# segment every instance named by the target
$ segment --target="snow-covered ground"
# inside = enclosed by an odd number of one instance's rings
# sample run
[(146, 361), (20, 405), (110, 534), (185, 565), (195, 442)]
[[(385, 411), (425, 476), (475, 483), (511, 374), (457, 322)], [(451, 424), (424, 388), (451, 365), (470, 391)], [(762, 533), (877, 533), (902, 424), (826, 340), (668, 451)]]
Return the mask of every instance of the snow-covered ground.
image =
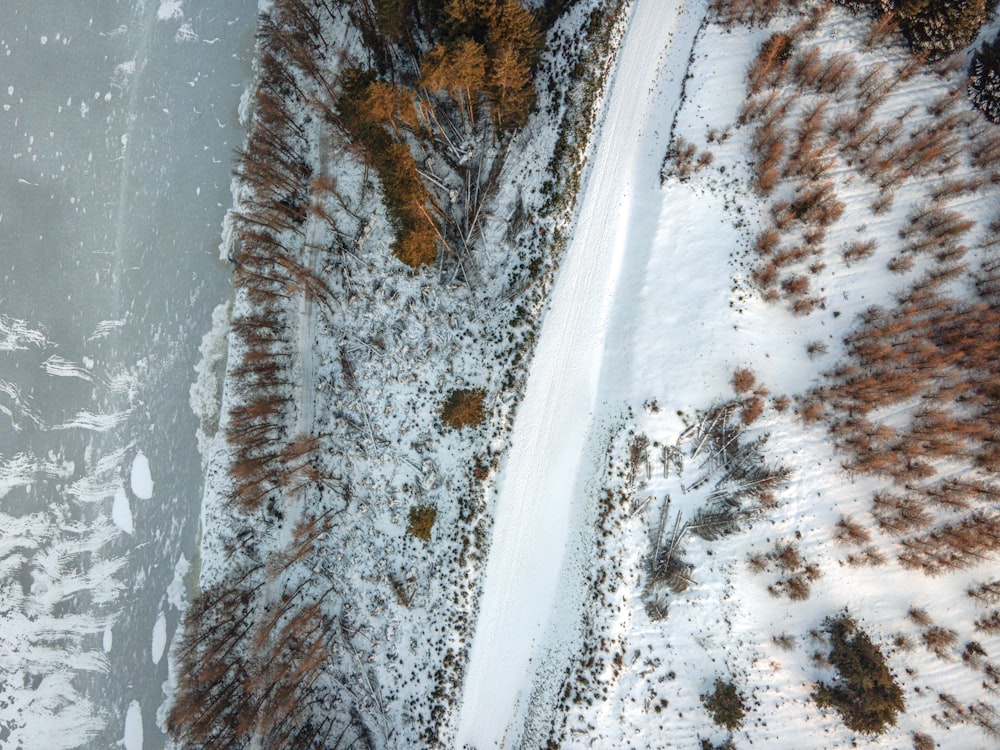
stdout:
[[(659, 157), (665, 147), (669, 123), (680, 102), (680, 85), (698, 25), (700, 4), (672, 0), (668, 3), (638, 3), (632, 8), (605, 104), (576, 220), (543, 323), (523, 401), (497, 485), (493, 532), (462, 702), (457, 743), (480, 748), (521, 746), (525, 717), (544, 690), (535, 679), (549, 679), (572, 654), (578, 634), (565, 617), (575, 618), (583, 591), (575, 579), (588, 554), (587, 513), (582, 513), (593, 472), (603, 452), (595, 416), (605, 412), (607, 364), (618, 365), (620, 327), (610, 326), (615, 301), (632, 297), (633, 289), (620, 286), (623, 263), (632, 264), (650, 235), (650, 206), (637, 202), (658, 185)], [(611, 389), (619, 385), (615, 372)]]
[[(710, 20), (706, 0), (637, 1), (632, 8), (603, 99), (577, 209), (567, 229), (545, 209), (542, 165), (552, 151), (566, 78), (555, 74), (530, 124), (499, 151), (481, 141), (483, 164), (504, 160), (486, 223), (461, 260), (414, 272), (401, 268), (388, 249), (392, 232), (363, 165), (345, 149), (331, 169), (341, 194), (314, 197), (331, 226), (310, 215), (300, 237), (285, 236), (290, 254), (321, 276), (330, 296), (293, 296), (280, 311), (294, 373), (286, 389), (296, 404), (287, 431), (322, 436), (313, 479), (258, 513), (242, 515), (227, 498), (232, 451), (221, 430), (211, 442), (200, 581), (209, 590), (244, 563), (267, 576), (267, 596), (316, 597), (332, 624), (323, 670), (324, 717), (362, 727), (379, 747), (692, 747), (725, 739), (698, 700), (718, 676), (735, 680), (748, 697), (748, 720), (733, 737), (737, 747), (907, 747), (913, 731), (932, 731), (964, 748), (985, 746), (976, 726), (941, 714), (937, 693), (953, 693), (969, 706), (981, 696), (980, 675), (952, 652), (939, 657), (914, 648), (922, 634), (905, 616), (908, 606), (926, 607), (935, 621), (996, 651), (996, 636), (973, 632), (974, 606), (963, 590), (987, 573), (972, 571), (932, 580), (902, 569), (893, 556), (880, 567), (833, 543), (840, 515), (864, 515), (874, 481), (846, 475), (822, 425), (805, 425), (779, 396), (802, 394), (834, 363), (856, 314), (912, 280), (886, 272), (900, 225), (927, 187), (911, 179), (887, 215), (873, 213), (874, 188), (842, 164), (830, 174), (848, 210), (827, 232), (825, 261), (810, 276), (816, 303), (810, 316), (765, 301), (750, 279), (756, 260), (747, 252), (777, 198), (790, 195), (788, 182), (768, 200), (752, 190), (751, 126), (738, 127), (748, 65), (767, 36), (802, 19), (778, 15), (769, 26), (726, 28)], [(667, 450), (704, 411), (733, 395), (729, 380), (738, 366), (754, 369), (764, 413), (745, 433), (756, 459), (789, 467), (792, 478), (737, 534), (713, 541), (686, 539), (691, 586), (668, 597), (667, 615), (647, 608), (649, 541), (663, 519), (687, 521), (705, 504), (693, 447), (669, 463)], [(852, 735), (834, 712), (821, 712), (809, 694), (831, 671), (816, 658), (823, 619), (846, 606), (872, 635), (907, 691), (908, 714), (881, 740)], [(858, 50), (865, 23), (840, 9), (795, 33), (826, 52)], [(449, 390), (483, 387), (491, 420), (479, 427), (452, 431), (437, 417)], [(888, 99), (888, 114), (920, 110), (958, 79), (920, 72)], [(777, 544), (791, 545), (817, 579), (805, 599), (785, 596), (771, 555)], [(220, 335), (206, 341), (200, 383), (192, 395), (208, 428), (215, 422), (213, 371), (227, 355)], [(288, 563), (293, 519), (322, 513), (331, 520), (297, 568)], [(345, 40), (330, 65), (366, 55), (354, 22), (334, 13), (327, 36)], [(679, 135), (713, 156), (691, 175), (678, 176), (668, 156)], [(584, 4), (551, 37), (562, 50), (591, 11), (608, 22), (615, 4)], [(880, 250), (862, 263), (845, 264), (839, 251), (869, 225)], [(425, 161), (434, 185), (452, 187), (451, 202), (467, 191), (432, 153)], [(430, 507), (436, 520), (424, 539), (407, 531), (407, 511)], [(310, 116), (307, 156), (322, 175), (325, 143)], [(537, 304), (553, 261), (561, 263), (534, 344)], [(982, 224), (995, 197), (988, 188), (962, 206)], [(903, 66), (906, 52), (891, 45), (858, 61), (867, 70), (880, 57)], [(234, 377), (227, 382), (222, 414), (246, 397)], [(234, 334), (228, 351), (230, 373), (246, 345)], [(238, 294), (232, 315), (246, 319), (251, 302)], [(561, 256), (549, 239), (565, 229), (570, 241)], [(847, 94), (830, 105), (834, 115), (856, 107)], [(569, 64), (551, 49), (543, 69)], [(163, 646), (158, 618), (153, 641), (154, 662)], [(533, 355), (521, 399), (524, 354)]]
[[(826, 267), (817, 266), (820, 305), (810, 316), (762, 300), (750, 281), (753, 261), (745, 250), (765, 223), (768, 204), (750, 186), (749, 131), (736, 126), (746, 96), (745, 70), (770, 32), (791, 28), (801, 17), (779, 16), (768, 27), (728, 28), (706, 21), (707, 2), (635, 5), (604, 109), (581, 205), (543, 324), (509, 454), (499, 471), (491, 545), (469, 661), (456, 744), (478, 749), (543, 745), (547, 739), (564, 747), (694, 747), (703, 739), (718, 742), (727, 737), (713, 725), (699, 699), (718, 677), (737, 681), (748, 697), (748, 720), (732, 737), (736, 743), (771, 748), (911, 745), (914, 732), (938, 737), (939, 747), (990, 748), (989, 695), (972, 660), (957, 657), (967, 641), (984, 646), (991, 655), (997, 638), (972, 625), (983, 612), (964, 592), (990, 576), (989, 566), (933, 579), (896, 564), (892, 542), (879, 541), (890, 561), (864, 564), (833, 541), (842, 515), (864, 515), (866, 499), (878, 484), (847, 474), (822, 427), (806, 427), (788, 407), (766, 397), (802, 394), (833, 364), (855, 315), (874, 303), (891, 304), (893, 294), (914, 276), (902, 278), (885, 270), (898, 229), (914, 204), (927, 199), (928, 180), (913, 180), (901, 189), (888, 219), (870, 213), (877, 191), (844, 168), (833, 176), (849, 209), (831, 231), (827, 245), (842, 248), (857, 237), (876, 236), (881, 251), (868, 263), (847, 263), (828, 252)], [(668, 512), (688, 522), (705, 498), (691, 491), (693, 472), (667, 478), (667, 466), (647, 457), (649, 477), (627, 488), (615, 472), (627, 464), (618, 425), (649, 438), (651, 446), (673, 445), (696, 411), (732, 397), (731, 373), (749, 366), (766, 389), (764, 417), (749, 432), (751, 439), (771, 435), (763, 452), (794, 472), (773, 507), (736, 535), (719, 541), (688, 540), (694, 584), (672, 599), (667, 619), (653, 619), (646, 608), (650, 535)], [(882, 738), (856, 734), (833, 711), (821, 711), (810, 697), (817, 681), (831, 675), (813, 655), (825, 648), (816, 635), (825, 618), (847, 608), (872, 634), (904, 688), (908, 710)], [(964, 64), (908, 80), (885, 106), (892, 113), (922, 111), (957, 84)], [(836, 9), (801, 44), (818, 44), (825, 53), (859, 54), (867, 21)], [(781, 594), (779, 570), (765, 561), (776, 545), (792, 544), (818, 579), (803, 601)], [(659, 177), (671, 138), (680, 135), (716, 157), (691, 178)], [(930, 612), (933, 623), (957, 634), (954, 652), (937, 655), (915, 646), (927, 630), (906, 616), (911, 606)], [(898, 46), (869, 51), (856, 63), (863, 73), (887, 60), (890, 65), (904, 65), (905, 53)], [(597, 493), (609, 486), (627, 494), (633, 512), (599, 512)], [(603, 582), (604, 607), (581, 620), (604, 623), (584, 635), (580, 617), (588, 609), (587, 582)], [(961, 203), (961, 209), (985, 224), (996, 197), (988, 189)], [(835, 105), (857, 107), (847, 95)]]
[[(866, 563), (834, 541), (840, 516), (866, 517), (875, 480), (846, 474), (823, 426), (807, 426), (775, 397), (803, 393), (833, 366), (858, 313), (875, 303), (892, 305), (892, 295), (912, 280), (886, 271), (902, 221), (936, 183), (915, 178), (901, 188), (887, 219), (868, 209), (878, 190), (841, 165), (832, 175), (848, 210), (830, 231), (825, 245), (840, 249), (859, 236), (876, 236), (880, 251), (866, 263), (847, 264), (830, 250), (815, 282), (823, 303), (810, 315), (796, 315), (780, 304), (764, 302), (751, 282), (747, 248), (765, 223), (770, 205), (750, 187), (749, 129), (735, 124), (746, 95), (745, 72), (764, 39), (802, 19), (780, 15), (767, 27), (726, 28), (711, 22), (698, 29), (704, 5), (691, 3), (679, 37), (687, 39), (680, 75), (687, 73), (682, 102), (672, 71), (630, 80), (629, 89), (637, 100), (664, 89), (659, 119), (661, 139), (643, 140), (640, 118), (632, 141), (618, 144), (619, 153), (632, 153), (636, 142), (653, 147), (644, 168), (655, 170), (666, 155), (668, 137), (681, 135), (716, 157), (691, 178), (630, 180), (628, 167), (620, 167), (627, 245), (608, 324), (601, 379), (595, 399), (605, 418), (583, 417), (560, 437), (567, 443), (592, 419), (591, 438), (605, 449), (617, 415), (627, 431), (649, 437), (648, 464), (633, 488), (617, 474), (629, 463), (624, 437), (612, 442), (610, 472), (600, 449), (562, 476), (562, 483), (576, 488), (575, 503), (606, 485), (632, 499), (626, 508), (601, 517), (591, 506), (588, 523), (603, 523), (597, 536), (606, 554), (590, 562), (591, 580), (602, 580), (603, 607), (594, 605), (595, 626), (570, 673), (563, 674), (564, 700), (549, 716), (560, 747), (696, 747), (702, 738), (717, 744), (728, 734), (713, 724), (700, 700), (718, 677), (735, 680), (747, 695), (748, 719), (732, 737), (736, 747), (911, 747), (915, 731), (934, 736), (940, 747), (992, 748), (993, 737), (970, 717), (996, 711), (976, 661), (958, 657), (965, 643), (979, 643), (991, 656), (999, 645), (996, 636), (972, 625), (983, 609), (964, 593), (973, 584), (995, 577), (995, 564), (932, 578), (898, 565), (895, 543), (871, 529), (886, 562)], [(769, 392), (763, 417), (748, 431), (751, 439), (770, 435), (763, 454), (793, 469), (790, 484), (776, 497), (776, 505), (731, 537), (711, 542), (689, 538), (685, 553), (693, 581), (688, 591), (672, 597), (666, 620), (650, 617), (646, 593), (650, 541), (669, 505), (668, 529), (678, 511), (686, 522), (698, 508), (693, 469), (679, 476), (659, 460), (659, 447), (674, 445), (696, 412), (733, 396), (729, 377), (739, 367), (750, 367)], [(825, 618), (846, 609), (872, 634), (904, 688), (908, 710), (882, 738), (850, 732), (835, 711), (821, 711), (810, 697), (817, 681), (832, 674), (815, 655), (825, 649), (817, 635)], [(858, 55), (858, 70), (869, 71), (882, 60), (902, 66), (907, 54), (897, 45), (860, 54), (867, 21), (837, 8), (800, 43)], [(961, 63), (951, 73), (928, 70), (903, 83), (884, 107), (889, 113), (925, 112), (933, 101), (961, 82)], [(805, 599), (791, 599), (771, 587), (780, 577), (778, 569), (747, 561), (764, 558), (778, 546), (792, 544), (818, 577)], [(939, 656), (920, 645), (928, 627), (906, 616), (910, 607), (927, 610), (933, 623), (955, 631), (957, 644)], [(960, 202), (961, 210), (985, 226), (995, 208), (996, 193), (988, 188)], [(513, 660), (480, 679), (531, 688), (531, 669)], [(847, 94), (834, 105), (847, 110), (858, 106)], [(544, 372), (544, 333), (535, 367)], [(481, 736), (479, 747), (493, 747), (495, 735)], [(560, 621), (565, 633), (574, 631), (573, 617)], [(812, 341), (824, 344), (818, 354), (807, 349)], [(548, 560), (572, 553), (550, 549)], [(600, 131), (596, 148), (600, 155), (606, 131)], [(554, 533), (537, 540), (544, 550)], [(947, 707), (955, 695), (962, 711)], [(488, 577), (482, 601), (491, 599)], [(628, 36), (620, 56), (628, 59)]]

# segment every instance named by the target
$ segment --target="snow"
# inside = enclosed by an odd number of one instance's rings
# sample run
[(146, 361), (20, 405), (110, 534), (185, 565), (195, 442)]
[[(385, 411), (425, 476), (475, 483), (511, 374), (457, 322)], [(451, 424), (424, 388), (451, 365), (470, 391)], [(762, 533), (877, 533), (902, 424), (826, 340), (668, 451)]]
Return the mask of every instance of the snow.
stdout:
[(231, 303), (227, 301), (218, 305), (213, 311), (211, 329), (203, 336), (199, 351), (200, 357), (195, 367), (196, 378), (189, 391), (189, 403), (192, 410), (199, 420), (199, 425), (196, 435), (198, 446), (203, 462), (203, 467), (207, 463), (211, 440), (218, 426), (222, 387), (227, 351), (227, 338), (229, 329), (231, 310)]
[(174, 568), (174, 575), (172, 580), (167, 589), (166, 595), (168, 604), (176, 609), (182, 611), (187, 608), (187, 593), (184, 579), (190, 569), (191, 564), (182, 553), (177, 561)]
[[(795, 471), (775, 510), (733, 536), (718, 541), (690, 543), (684, 558), (693, 565), (691, 589), (671, 598), (667, 620), (651, 620), (644, 606), (645, 557), (667, 496), (671, 513), (693, 511), (692, 476), (661, 478), (659, 461), (640, 485), (636, 506), (647, 508), (606, 527), (611, 551), (591, 567), (611, 566), (621, 583), (604, 586), (606, 606), (593, 613), (603, 623), (590, 638), (599, 660), (593, 677), (578, 665), (565, 684), (590, 678), (592, 691), (567, 701), (567, 730), (553, 735), (561, 747), (697, 747), (701, 738), (718, 744), (725, 736), (709, 719), (699, 699), (718, 675), (736, 680), (751, 698), (748, 722), (733, 737), (736, 745), (775, 748), (910, 747), (914, 730), (933, 734), (940, 747), (992, 747), (970, 724), (945, 725), (937, 695), (954, 693), (964, 705), (990, 698), (974, 671), (958, 664), (958, 648), (941, 660), (923, 650), (893, 646), (899, 633), (918, 643), (921, 631), (905, 618), (909, 605), (931, 610), (935, 623), (960, 632), (959, 642), (986, 637), (971, 625), (977, 614), (964, 592), (972, 582), (993, 576), (989, 566), (934, 579), (903, 569), (893, 560), (879, 566), (853, 564), (831, 538), (841, 514), (867, 515), (872, 481), (840, 472), (841, 460), (823, 427), (806, 427), (790, 410), (780, 414), (770, 409), (748, 437), (771, 435), (764, 453)], [(900, 191), (890, 218), (873, 220), (868, 209), (873, 190), (848, 170), (835, 176), (848, 210), (827, 241), (830, 267), (818, 283), (828, 305), (803, 318), (762, 300), (748, 284), (744, 252), (766, 210), (748, 186), (745, 130), (725, 143), (706, 142), (706, 130), (733, 124), (744, 95), (747, 64), (769, 32), (790, 27), (796, 19), (784, 18), (767, 29), (725, 29), (709, 24), (698, 33), (676, 132), (714, 152), (715, 166), (687, 182), (668, 177), (663, 187), (637, 188), (632, 196), (634, 241), (630, 241), (612, 313), (600, 390), (601, 401), (630, 413), (626, 426), (662, 445), (672, 445), (684, 427), (680, 415), (733, 396), (727, 380), (736, 367), (749, 366), (774, 395), (803, 393), (835, 362), (836, 350), (856, 314), (873, 303), (887, 304), (903, 281), (884, 270), (902, 221), (914, 203), (925, 199), (929, 181), (915, 180)], [(846, 729), (836, 712), (819, 710), (810, 697), (816, 681), (830, 676), (811, 659), (824, 646), (812, 636), (825, 618), (847, 607), (879, 645), (907, 694), (907, 711), (882, 738), (860, 738)], [(791, 540), (822, 575), (806, 602), (777, 598), (767, 590), (775, 572), (754, 573), (746, 563), (749, 553), (765, 553)], [(838, 9), (807, 44), (820, 43), (824, 51), (860, 51), (861, 22)], [(921, 109), (955, 83), (926, 72), (900, 88), (887, 110)], [(870, 263), (846, 268), (835, 252), (865, 227), (884, 250)], [(962, 203), (962, 211), (983, 221), (985, 206), (995, 210), (995, 195), (983, 194)], [(812, 339), (829, 343), (832, 355), (811, 362), (805, 346)], [(797, 645), (785, 651), (770, 639), (788, 633)], [(632, 90), (646, 92), (656, 82), (639, 80)], [(878, 540), (888, 556), (894, 556), (893, 544)], [(992, 655), (996, 638), (981, 641)], [(878, 61), (861, 59), (859, 69)], [(837, 107), (855, 106), (849, 98)]]
[(162, 657), (166, 646), (166, 621), (164, 612), (161, 610), (154, 625), (152, 635), (151, 656), (154, 664), (158, 664)]
[(138, 701), (132, 700), (128, 707), (125, 720), (124, 736), (121, 742), (126, 750), (142, 750), (143, 744), (143, 735), (142, 714), (141, 707)]
[(87, 381), (91, 381), (93, 377), (86, 364), (86, 361), (79, 365), (69, 361), (57, 355), (52, 355), (41, 364), (42, 369), (50, 376), (59, 377), (74, 377)]
[(60, 424), (51, 426), (51, 430), (72, 430), (79, 429), (102, 433), (109, 431), (125, 422), (129, 415), (129, 411), (125, 411), (105, 413), (96, 413), (81, 409), (72, 419)]
[(646, 229), (641, 223), (647, 213), (632, 206), (636, 191), (655, 185), (658, 164), (649, 152), (678, 98), (664, 98), (650, 85), (662, 67), (685, 62), (695, 30), (677, 0), (670, 8), (641, 2), (633, 9), (618, 61), (572, 238), (556, 280), (512, 438), (511, 449), (498, 482), (493, 533), (463, 696), (457, 742), (481, 748), (519, 746), (529, 698), (532, 672), (543, 658), (547, 629), (556, 637), (566, 629), (551, 620), (565, 564), (575, 506), (585, 491), (591, 468), (599, 458), (587, 445), (598, 409), (605, 347), (610, 341), (609, 322), (626, 251)]
[(110, 653), (113, 643), (113, 635), (112, 628), (109, 626), (105, 628), (102, 639), (102, 647), (105, 653)]
[(184, 16), (183, 9), (183, 0), (161, 0), (160, 4), (157, 11), (157, 16), (158, 20), (163, 21), (180, 18)]
[(149, 461), (142, 451), (138, 451), (133, 460), (130, 476), (130, 486), (135, 496), (141, 499), (151, 499), (153, 492), (153, 482), (151, 476)]
[(129, 500), (125, 491), (124, 487), (119, 487), (114, 496), (112, 511), (112, 519), (115, 525), (119, 527), (122, 531), (128, 534), (134, 534), (134, 526), (132, 513), (130, 507)]

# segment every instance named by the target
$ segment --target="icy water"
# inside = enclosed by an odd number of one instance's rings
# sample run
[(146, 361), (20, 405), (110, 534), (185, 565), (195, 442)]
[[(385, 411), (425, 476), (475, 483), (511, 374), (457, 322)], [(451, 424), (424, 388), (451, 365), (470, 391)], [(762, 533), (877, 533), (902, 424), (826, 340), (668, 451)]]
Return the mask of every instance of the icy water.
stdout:
[(166, 743), (156, 720), (167, 675), (166, 645), (175, 631), (184, 594), (181, 575), (196, 546), (202, 477), (189, 394), (200, 343), (214, 308), (229, 296), (228, 269), (218, 261), (221, 221), (231, 201), (229, 188), (233, 151), (244, 139), (236, 109), (249, 81), (257, 0), (4, 0), (0, 5), (0, 400), (0, 737), (1, 748), (115, 747), (158, 748)]

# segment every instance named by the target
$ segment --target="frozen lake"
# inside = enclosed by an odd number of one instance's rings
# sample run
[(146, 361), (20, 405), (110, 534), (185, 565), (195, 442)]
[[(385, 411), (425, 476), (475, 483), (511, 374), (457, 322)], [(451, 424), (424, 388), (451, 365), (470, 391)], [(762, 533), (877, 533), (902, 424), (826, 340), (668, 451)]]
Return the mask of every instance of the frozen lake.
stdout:
[(258, 0), (36, 0), (0, 3), (0, 237), (0, 560), (4, 590), (0, 600), (0, 747), (112, 747), (128, 733), (125, 747), (162, 748), (165, 740), (155, 721), (167, 674), (166, 648), (180, 618), (181, 574), (196, 548), (202, 476), (188, 394), (200, 343), (214, 308), (229, 296), (228, 269), (218, 261), (221, 221), (232, 200), (229, 190), (233, 151), (244, 139), (236, 109), (249, 81)]

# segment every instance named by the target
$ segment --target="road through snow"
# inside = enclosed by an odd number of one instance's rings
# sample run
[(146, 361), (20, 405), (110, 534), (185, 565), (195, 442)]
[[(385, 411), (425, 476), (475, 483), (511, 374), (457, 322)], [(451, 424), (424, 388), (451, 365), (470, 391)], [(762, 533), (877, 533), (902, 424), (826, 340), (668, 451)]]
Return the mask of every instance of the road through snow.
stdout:
[[(562, 617), (566, 612), (567, 572), (581, 551), (573, 549), (571, 526), (580, 524), (578, 511), (586, 485), (597, 469), (591, 453), (595, 413), (601, 408), (602, 379), (611, 313), (625, 256), (650, 219), (632, 197), (658, 189), (657, 177), (671, 121), (680, 99), (680, 85), (700, 18), (694, 18), (683, 0), (635, 0), (619, 51), (579, 208), (576, 225), (557, 277), (514, 428), (510, 451), (498, 480), (493, 531), (458, 721), (456, 746), (483, 749), (519, 746), (539, 665), (553, 661), (553, 642), (564, 638)], [(577, 622), (566, 622), (571, 631)]]

